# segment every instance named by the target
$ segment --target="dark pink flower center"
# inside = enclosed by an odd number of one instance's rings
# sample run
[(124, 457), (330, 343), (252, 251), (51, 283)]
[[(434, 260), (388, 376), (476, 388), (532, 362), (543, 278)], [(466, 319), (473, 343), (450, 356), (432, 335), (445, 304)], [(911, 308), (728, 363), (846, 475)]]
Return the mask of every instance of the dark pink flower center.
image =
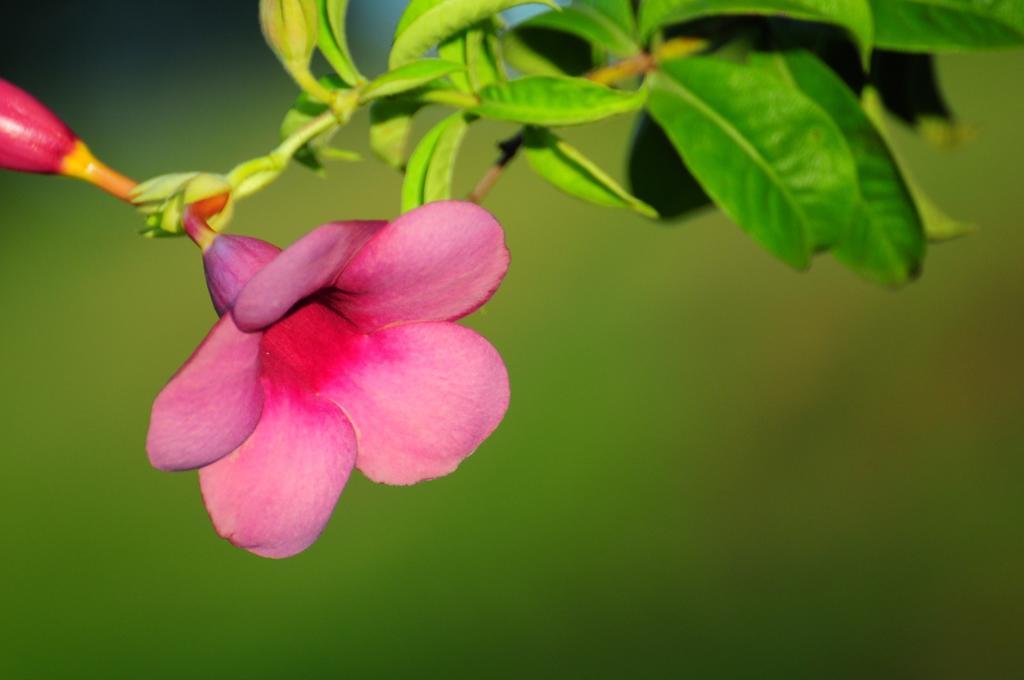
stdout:
[(365, 334), (361, 333), (345, 318), (313, 297), (299, 306), (282, 319), (266, 330), (261, 345), (261, 363), (263, 375), (269, 379), (291, 383), (295, 387), (318, 393), (326, 387), (328, 379), (335, 385), (344, 373), (337, 367), (367, 361), (375, 361), (387, 358), (375, 356), (380, 352)]

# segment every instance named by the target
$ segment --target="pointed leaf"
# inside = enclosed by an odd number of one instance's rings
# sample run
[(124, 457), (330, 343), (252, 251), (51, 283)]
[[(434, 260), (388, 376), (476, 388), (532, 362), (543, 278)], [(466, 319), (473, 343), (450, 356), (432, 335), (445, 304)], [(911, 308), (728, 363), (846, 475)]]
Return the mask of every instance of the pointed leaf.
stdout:
[[(755, 15), (783, 16), (802, 20), (834, 24), (846, 29), (855, 39), (860, 49), (862, 59), (866, 62), (874, 42), (874, 24), (867, 0), (646, 0), (641, 4), (640, 21), (641, 34), (647, 37), (662, 26), (718, 15), (750, 14)], [(891, 0), (879, 0), (884, 3)]]
[(839, 126), (852, 152), (856, 165), (861, 199), (856, 218), (833, 249), (836, 258), (867, 277), (887, 285), (899, 285), (907, 282), (919, 272), (925, 249), (924, 233), (912, 195), (884, 138), (864, 111), (858, 99), (835, 73), (811, 53), (801, 49), (787, 49), (779, 52), (759, 53), (753, 58), (808, 96), (826, 111)]
[(869, 0), (875, 15), (877, 29), (876, 42), (878, 46), (903, 51), (923, 52), (945, 50), (984, 49), (1009, 47), (1024, 44), (1024, 3), (1019, 0)]
[(413, 153), (408, 165), (402, 191), (402, 211), (406, 212), (427, 203), (449, 199), (453, 196), (451, 189), (455, 160), (468, 126), (469, 120), (465, 114), (458, 112), (444, 119), (437, 124), (424, 136)]
[[(912, 175), (899, 155), (893, 152), (893, 156), (901, 171), (916, 204), (926, 237), (933, 242), (941, 242), (965, 236), (975, 231), (977, 226), (953, 218), (943, 211), (925, 192)], [(875, 89), (868, 86), (862, 94), (862, 105), (865, 111), (883, 137), (888, 138), (881, 98)]]
[(568, 194), (600, 206), (628, 208), (654, 220), (658, 217), (657, 211), (628, 192), (617, 182), (576, 149), (545, 128), (528, 127), (524, 133), (525, 151), (528, 161), (535, 172), (557, 188)]
[(574, 36), (546, 29), (530, 28), (521, 25), (504, 33), (502, 37), (502, 46), (505, 57), (514, 68), (523, 73), (530, 75), (559, 76), (576, 76), (581, 75), (597, 67), (593, 49), (587, 42)]
[(498, 21), (492, 18), (472, 29), (467, 33), (466, 52), (466, 64), (472, 89), (476, 91), (494, 83), (505, 82), (508, 78), (501, 50), (501, 45), (498, 35)]
[(465, 92), (475, 92), (488, 85), (506, 80), (507, 76), (504, 69), (499, 40), (497, 36), (496, 20), (492, 18), (466, 29), (447, 39), (439, 45), (438, 54), (443, 59), (465, 65), (465, 71), (451, 74), (450, 79), (458, 90)]
[(446, 38), (470, 26), (512, 7), (527, 4), (546, 4), (557, 10), (558, 6), (550, 0), (412, 0), (399, 22), (389, 59), (390, 69), (412, 62)]
[(411, 90), (444, 77), (455, 72), (466, 70), (463, 65), (439, 59), (423, 59), (418, 61), (399, 67), (380, 76), (369, 83), (364, 89), (361, 97), (362, 101), (368, 101), (397, 94)]
[(610, 52), (620, 57), (627, 57), (637, 54), (641, 49), (631, 35), (607, 16), (598, 10), (586, 5), (575, 4), (558, 12), (546, 12), (538, 15), (521, 24), (522, 28), (548, 29), (575, 35), (591, 43), (605, 47)]
[(628, 164), (629, 185), (633, 194), (656, 209), (662, 219), (669, 220), (711, 205), (711, 201), (680, 157), (665, 133), (646, 112), (638, 117), (632, 141)]
[(589, 123), (615, 115), (639, 109), (646, 98), (646, 91), (628, 92), (614, 89), (582, 79), (547, 76), (529, 76), (504, 83), (491, 85), (480, 92), (480, 104), (474, 112), (485, 117), (526, 124), (546, 126), (559, 126)]
[(348, 4), (348, 0), (317, 0), (320, 18), (319, 29), (318, 47), (328, 61), (342, 79), (350, 85), (355, 85), (365, 80), (356, 67), (348, 46), (346, 28), (346, 16)]
[(856, 172), (853, 159), (840, 131), (823, 110), (799, 92), (755, 68), (704, 57), (695, 57), (661, 64), (662, 71), (656, 73), (648, 107), (705, 190), (735, 221), (770, 251), (796, 268), (808, 267), (813, 249), (834, 243), (845, 230), (857, 205)]
[[(466, 49), (467, 45), (467, 34), (474, 29), (470, 28), (459, 32), (440, 43), (438, 47), (438, 56), (444, 60), (465, 65), (467, 61)], [(452, 73), (449, 79), (456, 88), (462, 92), (471, 93), (473, 90), (467, 70)]]

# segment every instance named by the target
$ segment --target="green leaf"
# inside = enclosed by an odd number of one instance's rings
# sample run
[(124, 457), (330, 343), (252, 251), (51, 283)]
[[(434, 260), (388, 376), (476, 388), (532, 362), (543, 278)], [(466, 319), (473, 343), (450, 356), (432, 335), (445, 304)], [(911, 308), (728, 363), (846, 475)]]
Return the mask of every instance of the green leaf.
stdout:
[(557, 10), (558, 6), (551, 0), (412, 0), (399, 22), (388, 63), (392, 69), (414, 61), (447, 37), (511, 7), (527, 4), (545, 4)]
[(633, 136), (628, 163), (629, 186), (634, 195), (654, 207), (662, 219), (669, 220), (711, 205), (711, 201), (680, 157), (665, 133), (646, 112), (638, 116)]
[(377, 100), (370, 105), (370, 144), (373, 151), (379, 158), (392, 167), (401, 170), (405, 165), (405, 154), (412, 127), (413, 116), (422, 108), (422, 104), (395, 100)]
[(500, 40), (498, 36), (498, 22), (493, 18), (472, 29), (467, 33), (466, 54), (466, 65), (469, 73), (469, 77), (473, 91), (477, 91), (491, 84), (506, 81), (508, 77), (502, 54)]
[(559, 126), (589, 123), (615, 115), (639, 109), (646, 98), (646, 91), (629, 92), (613, 89), (584, 79), (549, 76), (529, 76), (509, 82), (491, 85), (480, 92), (480, 105), (473, 111), (485, 117), (526, 124), (545, 126)]
[[(467, 34), (471, 29), (465, 29), (441, 42), (438, 47), (438, 56), (444, 60), (465, 65), (467, 61), (466, 51), (467, 47)], [(461, 71), (452, 73), (449, 79), (458, 91), (469, 93), (474, 91), (469, 79), (468, 69)]]
[(578, 7), (587, 7), (600, 13), (615, 23), (626, 35), (635, 36), (637, 32), (636, 20), (632, 0), (574, 0), (574, 5)]
[(811, 53), (801, 49), (788, 49), (780, 52), (759, 53), (753, 58), (812, 99), (828, 113), (840, 128), (851, 150), (856, 164), (861, 201), (852, 224), (833, 249), (836, 258), (868, 278), (887, 285), (899, 285), (907, 282), (918, 273), (924, 256), (925, 242), (922, 225), (912, 195), (884, 138), (864, 111), (859, 100), (833, 71)]
[(368, 101), (394, 95), (414, 89), (458, 71), (462, 71), (466, 68), (462, 64), (436, 59), (423, 59), (418, 61), (399, 67), (380, 76), (369, 83), (365, 88), (361, 96), (362, 101)]
[(951, 216), (943, 210), (932, 200), (912, 177), (908, 177), (907, 181), (916, 203), (918, 211), (921, 217), (928, 240), (937, 243), (952, 240), (970, 235), (977, 230), (976, 225), (959, 220)]
[(605, 47), (610, 52), (620, 57), (628, 57), (636, 54), (640, 51), (640, 47), (629, 32), (620, 27), (617, 23), (599, 10), (583, 4), (575, 4), (558, 12), (546, 12), (538, 15), (521, 24), (522, 28), (547, 29), (572, 34), (592, 43)]
[(593, 49), (587, 42), (574, 36), (550, 30), (525, 27), (521, 25), (504, 33), (502, 37), (502, 46), (505, 57), (514, 68), (523, 73), (531, 75), (562, 76), (576, 76), (584, 74), (598, 66)]
[(455, 160), (470, 121), (466, 115), (460, 112), (443, 119), (424, 136), (410, 158), (402, 190), (402, 211), (406, 212), (427, 203), (450, 199)]
[[(855, 39), (860, 49), (862, 60), (866, 63), (874, 42), (874, 24), (870, 7), (867, 0), (646, 0), (641, 4), (640, 21), (641, 34), (646, 38), (663, 26), (711, 16), (743, 14), (777, 16), (783, 16), (801, 20), (834, 24), (846, 29)], [(891, 0), (880, 0), (883, 4)]]
[(1019, 0), (870, 0), (876, 19), (876, 44), (881, 47), (904, 51), (923, 52), (945, 50), (966, 50), (1010, 47), (1024, 44), (1024, 3)]
[(317, 0), (319, 15), (320, 15), (319, 28), (318, 46), (325, 57), (341, 78), (351, 86), (362, 82), (366, 79), (361, 75), (354, 63), (347, 42), (346, 19), (348, 0)]
[(524, 132), (525, 153), (533, 170), (551, 184), (567, 194), (598, 205), (631, 209), (649, 218), (655, 219), (659, 216), (655, 209), (633, 196), (612, 178), (576, 149), (545, 128), (528, 127)]
[[(912, 175), (898, 154), (893, 151), (893, 156), (901, 171), (916, 204), (926, 237), (932, 242), (941, 242), (965, 236), (975, 231), (977, 226), (959, 220), (948, 215), (929, 197)], [(882, 136), (888, 139), (881, 98), (874, 88), (867, 87), (862, 94), (862, 106)]]
[(858, 201), (854, 161), (842, 134), (823, 110), (799, 92), (759, 69), (704, 57), (696, 57), (663, 63), (655, 76), (648, 107), (705, 190), (727, 214), (771, 252), (796, 268), (808, 267), (813, 249), (834, 243), (845, 230)]
[(462, 31), (447, 39), (439, 45), (438, 54), (443, 59), (465, 65), (465, 72), (453, 73), (450, 78), (458, 90), (465, 92), (475, 92), (488, 85), (506, 80), (507, 76), (503, 64), (495, 19), (491, 18)]

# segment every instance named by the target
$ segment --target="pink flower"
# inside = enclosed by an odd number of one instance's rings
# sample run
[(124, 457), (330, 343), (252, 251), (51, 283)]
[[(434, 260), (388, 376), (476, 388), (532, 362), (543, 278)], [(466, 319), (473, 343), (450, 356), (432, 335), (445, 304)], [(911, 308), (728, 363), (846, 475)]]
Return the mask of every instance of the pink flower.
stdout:
[(97, 160), (83, 142), (71, 131), (69, 127), (34, 97), (6, 80), (0, 78), (0, 168), (28, 173), (59, 174), (88, 181), (121, 199), (128, 201), (135, 182), (117, 173)]
[(376, 482), (405, 485), (449, 474), (491, 434), (503, 417), (509, 402), (508, 376), (500, 355), (482, 336), (452, 322), (476, 310), (493, 295), (508, 268), (508, 255), (500, 225), (483, 209), (463, 202), (429, 204), (389, 222), (346, 222), (323, 225), (282, 252), (261, 240), (219, 235), (205, 247), (204, 258), (211, 297), (222, 319), (156, 399), (146, 446), (153, 466), (165, 470), (198, 469), (204, 503), (219, 534), (234, 544), (264, 557), (293, 556), (313, 543), (325, 525), (354, 466)]

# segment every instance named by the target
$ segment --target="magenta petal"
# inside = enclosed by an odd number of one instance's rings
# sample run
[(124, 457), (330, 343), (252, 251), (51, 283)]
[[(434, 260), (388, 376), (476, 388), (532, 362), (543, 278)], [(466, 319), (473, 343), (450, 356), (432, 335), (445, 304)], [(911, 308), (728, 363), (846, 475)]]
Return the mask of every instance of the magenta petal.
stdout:
[(222, 315), (232, 307), (239, 293), (253, 276), (270, 262), (280, 253), (280, 249), (271, 244), (256, 238), (220, 234), (203, 254), (205, 275), (210, 296), (218, 315)]
[(369, 239), (387, 224), (379, 221), (355, 221), (334, 223), (321, 226), (293, 244), (255, 275), (240, 293), (235, 303), (234, 315), (240, 328), (247, 330), (257, 330), (269, 326), (289, 311), (295, 303), (323, 288), (332, 286), (339, 273), (352, 257)]
[(326, 525), (353, 466), (356, 454), (356, 438), (351, 425), (337, 406), (301, 389), (264, 379), (266, 402), (262, 418), (254, 433), (237, 451), (200, 471), (200, 484), (205, 505), (218, 533), (233, 544), (263, 557), (282, 558), (297, 554), (313, 543)]
[(321, 379), (321, 392), (338, 403), (349, 416), (359, 436), (358, 468), (371, 479), (382, 483), (405, 485), (449, 474), (491, 434), (503, 417), (509, 402), (508, 375), (500, 355), (485, 339), (469, 329), (448, 322), (405, 324), (362, 337), (357, 347), (347, 344), (335, 359), (332, 374)]
[(212, 463), (234, 450), (252, 433), (259, 419), (263, 403), (263, 394), (259, 378), (259, 357), (261, 334), (244, 333), (237, 328), (229, 315), (217, 323), (203, 342), (157, 397), (153, 405), (147, 441), (147, 448), (152, 465), (159, 469), (172, 471), (196, 468)]
[(502, 228), (488, 212), (471, 203), (450, 201), (429, 204), (401, 216), (373, 238), (355, 255), (339, 277), (336, 286), (341, 291), (336, 303), (337, 310), (366, 332), (400, 322), (453, 320), (469, 314), (487, 301), (498, 287), (508, 268), (509, 259)]

